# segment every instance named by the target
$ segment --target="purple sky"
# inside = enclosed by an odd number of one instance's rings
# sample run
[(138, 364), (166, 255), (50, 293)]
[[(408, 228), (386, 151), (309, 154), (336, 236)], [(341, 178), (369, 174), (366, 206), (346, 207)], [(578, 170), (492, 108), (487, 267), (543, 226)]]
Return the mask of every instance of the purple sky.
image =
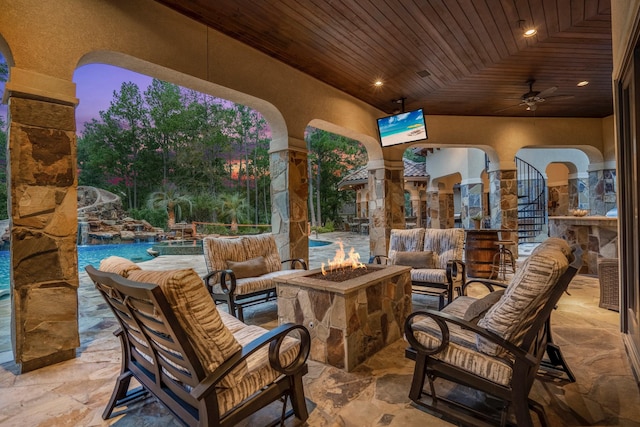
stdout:
[[(76, 96), (80, 101), (76, 109), (76, 124), (79, 131), (84, 128), (84, 123), (89, 121), (93, 118), (99, 119), (99, 112), (107, 109), (113, 98), (113, 91), (119, 91), (123, 82), (132, 82), (137, 84), (142, 92), (151, 84), (152, 78), (147, 76), (117, 67), (100, 64), (92, 64), (81, 67), (75, 71), (73, 80), (76, 84)], [(7, 104), (0, 104), (0, 114), (6, 121), (7, 115)], [(0, 83), (0, 95), (4, 93), (4, 83)], [(0, 56), (0, 61), (5, 59)]]
[(78, 68), (74, 74), (73, 80), (76, 84), (76, 95), (80, 102), (76, 109), (76, 118), (77, 128), (79, 131), (84, 128), (84, 123), (89, 121), (93, 118), (99, 119), (99, 111), (105, 111), (113, 99), (113, 95), (114, 91), (119, 91), (123, 82), (132, 82), (138, 85), (142, 93), (151, 83), (152, 79), (151, 77), (113, 66), (100, 64), (92, 64)]

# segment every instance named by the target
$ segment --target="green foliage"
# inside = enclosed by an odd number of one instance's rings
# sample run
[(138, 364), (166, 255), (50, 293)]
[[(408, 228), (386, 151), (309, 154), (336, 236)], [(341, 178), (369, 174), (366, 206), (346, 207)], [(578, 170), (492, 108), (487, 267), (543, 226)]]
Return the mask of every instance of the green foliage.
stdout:
[(182, 219), (182, 208), (184, 207), (189, 209), (190, 214), (192, 210), (192, 202), (190, 197), (181, 193), (175, 184), (169, 183), (164, 185), (162, 189), (150, 194), (147, 203), (147, 207), (150, 209), (164, 209), (168, 215), (168, 226), (170, 227), (174, 225), (176, 221)]
[(403, 154), (403, 158), (414, 161), (414, 162), (419, 163), (425, 163), (426, 161), (426, 157), (416, 154), (414, 150), (412, 149), (407, 149)]
[(192, 198), (192, 209), (190, 217), (190, 221), (205, 222), (216, 222), (216, 214), (215, 210), (216, 206), (215, 198), (211, 195), (206, 193), (202, 193), (197, 195)]
[(131, 209), (126, 212), (131, 217), (140, 220), (144, 220), (148, 222), (155, 227), (157, 227), (165, 229), (168, 219), (168, 215), (166, 210), (160, 209), (155, 209), (144, 208), (140, 209)]
[(340, 210), (344, 204), (352, 202), (354, 198), (353, 192), (338, 190), (338, 184), (342, 178), (366, 163), (366, 151), (360, 143), (354, 140), (318, 129), (309, 128), (307, 134), (308, 145), (310, 150), (309, 157), (311, 166), (309, 172), (313, 187), (313, 194), (309, 194), (316, 202), (315, 207), (317, 214), (317, 221), (321, 223), (326, 219), (338, 222)]
[[(0, 115), (0, 219), (4, 219), (9, 217), (7, 201), (8, 201), (7, 177), (6, 173), (7, 169), (7, 135), (5, 119)], [(6, 82), (8, 77), (8, 66), (3, 56), (0, 54), (0, 81)]]

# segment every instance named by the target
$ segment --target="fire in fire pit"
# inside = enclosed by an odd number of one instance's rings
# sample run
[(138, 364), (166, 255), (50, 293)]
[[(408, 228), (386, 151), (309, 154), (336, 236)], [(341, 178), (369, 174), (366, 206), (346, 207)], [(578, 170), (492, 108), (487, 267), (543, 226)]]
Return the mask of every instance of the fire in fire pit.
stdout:
[(337, 250), (333, 260), (328, 260), (328, 272), (323, 262), (321, 266), (321, 276), (319, 273), (316, 278), (339, 282), (367, 274), (366, 265), (360, 262), (360, 256), (352, 246), (347, 258), (345, 255), (344, 247), (342, 242), (338, 240), (339, 248)]

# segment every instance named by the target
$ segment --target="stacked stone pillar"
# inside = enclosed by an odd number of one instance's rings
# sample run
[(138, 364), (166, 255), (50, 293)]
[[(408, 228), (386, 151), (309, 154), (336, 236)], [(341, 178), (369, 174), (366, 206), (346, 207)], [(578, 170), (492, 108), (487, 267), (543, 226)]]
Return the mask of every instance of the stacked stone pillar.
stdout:
[(281, 259), (301, 258), (308, 261), (309, 257), (308, 240), (308, 199), (309, 195), (308, 182), (308, 175), (307, 152), (301, 149), (288, 149), (270, 153), (271, 194), (272, 198), (272, 232), (276, 238)]
[(476, 179), (471, 179), (463, 180), (460, 185), (461, 203), (461, 222), (464, 229), (473, 228), (472, 220), (470, 218), (478, 214), (482, 215), (485, 211), (485, 206), (483, 206), (484, 194), (484, 188), (481, 177)]
[(577, 173), (568, 175), (568, 206), (566, 214), (573, 209), (585, 209), (589, 210), (589, 182), (588, 173)]
[[(502, 169), (489, 171), (490, 191), (489, 198), (491, 217), (491, 228), (496, 229), (503, 229), (518, 230), (518, 193), (517, 172), (514, 164), (512, 169)], [(513, 233), (512, 240), (516, 238), (516, 233)]]
[(404, 228), (405, 224), (404, 193), (404, 175), (402, 167), (393, 168), (389, 167), (375, 167), (370, 164), (368, 184), (369, 188), (369, 219), (370, 225), (369, 229), (371, 254), (360, 254), (361, 258), (366, 259), (365, 255), (386, 255), (391, 228)]
[(78, 268), (76, 242), (77, 232), (77, 185), (76, 146), (74, 98), (53, 99), (50, 95), (56, 91), (44, 90), (38, 85), (60, 84), (67, 89), (74, 84), (12, 69), (12, 81), (6, 84), (9, 97), (9, 174), (11, 234), (12, 342), (14, 357), (22, 373), (76, 357), (76, 349), (79, 345), (78, 318)]
[(435, 228), (439, 229), (452, 228), (455, 226), (455, 213), (453, 191), (449, 190), (440, 189), (436, 191), (427, 191), (427, 208), (428, 212), (427, 219), (427, 228)]
[(616, 207), (616, 169), (599, 168), (589, 170), (589, 210), (590, 215), (604, 215), (610, 210)]

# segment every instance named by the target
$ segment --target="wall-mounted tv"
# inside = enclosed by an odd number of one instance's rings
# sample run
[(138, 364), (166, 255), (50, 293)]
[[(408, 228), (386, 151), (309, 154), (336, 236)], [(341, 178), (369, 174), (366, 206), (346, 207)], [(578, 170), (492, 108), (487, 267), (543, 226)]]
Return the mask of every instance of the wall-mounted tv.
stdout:
[(401, 113), (386, 117), (377, 119), (378, 130), (381, 143), (383, 147), (426, 139), (428, 138), (424, 114), (422, 109), (418, 109), (410, 112)]

